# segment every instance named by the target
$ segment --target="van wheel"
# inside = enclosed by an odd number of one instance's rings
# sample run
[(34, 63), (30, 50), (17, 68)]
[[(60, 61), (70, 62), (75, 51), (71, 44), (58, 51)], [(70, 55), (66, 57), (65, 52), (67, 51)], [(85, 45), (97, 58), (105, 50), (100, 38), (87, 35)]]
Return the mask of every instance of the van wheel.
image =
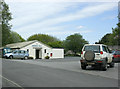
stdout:
[(29, 58), (27, 56), (23, 58), (26, 60)]
[(12, 55), (8, 58), (13, 59), (13, 56)]

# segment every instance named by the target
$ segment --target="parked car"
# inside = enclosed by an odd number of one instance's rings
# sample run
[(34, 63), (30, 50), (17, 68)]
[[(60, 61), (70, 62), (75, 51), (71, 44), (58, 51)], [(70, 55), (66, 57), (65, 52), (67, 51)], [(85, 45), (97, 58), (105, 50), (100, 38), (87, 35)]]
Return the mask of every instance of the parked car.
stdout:
[(81, 68), (83, 69), (87, 69), (85, 68), (89, 65), (94, 67), (98, 67), (102, 70), (107, 70), (107, 66), (109, 63), (110, 67), (114, 67), (114, 62), (111, 60), (113, 60), (113, 56), (107, 46), (102, 44), (88, 44), (84, 45), (84, 46), (82, 50), (81, 57), (83, 59), (80, 60), (81, 64)]
[(3, 48), (2, 51), (2, 56), (3, 58), (5, 54), (10, 53), (12, 52), (11, 48)]
[(16, 50), (10, 53), (6, 53), (4, 56), (7, 58), (10, 58), (11, 59), (15, 58), (28, 59), (29, 55), (27, 51), (21, 50)]
[(113, 52), (113, 61), (116, 62), (120, 62), (120, 50), (117, 50)]

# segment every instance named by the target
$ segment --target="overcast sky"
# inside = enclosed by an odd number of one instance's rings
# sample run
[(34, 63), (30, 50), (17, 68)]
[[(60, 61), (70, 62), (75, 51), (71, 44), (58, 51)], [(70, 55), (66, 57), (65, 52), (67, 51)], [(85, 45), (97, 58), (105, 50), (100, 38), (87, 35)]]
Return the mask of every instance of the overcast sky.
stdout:
[(34, 34), (38, 34), (39, 33), (51, 35), (56, 37), (60, 39), (61, 40), (65, 40), (66, 37), (72, 34), (77, 33), (79, 33), (84, 36), (82, 37), (91, 43), (93, 43), (99, 40), (107, 33), (111, 33), (112, 31), (112, 27), (115, 28), (118, 21), (117, 17), (118, 15), (118, 5), (117, 0), (114, 0), (114, 3), (112, 0), (108, 0), (112, 2), (97, 2), (97, 0), (92, 0), (92, 2), (88, 2), (88, 0), (84, 1), (80, 0), (75, 1), (69, 0), (65, 1), (56, 1), (51, 0), (47, 1), (39, 0), (5, 0), (5, 1), (9, 6), (11, 14), (12, 13), (13, 20), (10, 22), (13, 26), (11, 30), (12, 30), (18, 33), (25, 39)]

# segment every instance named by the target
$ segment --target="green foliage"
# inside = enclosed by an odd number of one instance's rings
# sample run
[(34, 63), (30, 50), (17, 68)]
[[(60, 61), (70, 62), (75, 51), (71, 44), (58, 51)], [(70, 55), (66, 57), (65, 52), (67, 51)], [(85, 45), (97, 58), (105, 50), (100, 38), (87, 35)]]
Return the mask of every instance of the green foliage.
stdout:
[(99, 42), (95, 42), (98, 44), (102, 44), (114, 46), (112, 45), (120, 45), (120, 38), (119, 34), (120, 36), (120, 31), (118, 27), (114, 28), (112, 28), (112, 33), (109, 33), (103, 36)]
[(110, 38), (113, 36), (111, 35), (113, 34), (109, 33), (105, 35), (104, 35), (99, 42), (99, 44), (102, 44), (111, 45), (111, 42), (110, 44), (111, 40)]
[[(120, 27), (115, 27), (117, 28), (112, 29), (113, 41), (114, 45), (120, 45)], [(119, 26), (119, 25), (118, 24), (118, 26)]]
[[(119, 23), (118, 23), (116, 28), (112, 28), (112, 33), (107, 34), (103, 36), (99, 42), (96, 42), (96, 44), (99, 44), (100, 43), (113, 46), (114, 45), (120, 45), (120, 22)], [(120, 17), (119, 19), (118, 17), (119, 21), (120, 21)]]
[(2, 46), (5, 46), (7, 44), (19, 42), (21, 42), (25, 41), (19, 34), (10, 30), (12, 26), (12, 25), (9, 24), (9, 21), (12, 20), (11, 13), (10, 13), (8, 5), (3, 1), (0, 1), (1, 6), (3, 7), (2, 10), (1, 15), (2, 13), (2, 26), (1, 24), (2, 32)]
[(33, 59), (33, 57), (28, 57), (28, 59)]
[(10, 43), (14, 43), (21, 42), (25, 41), (19, 34), (13, 31), (10, 32), (11, 38)]
[(46, 55), (45, 59), (49, 59), (51, 57), (47, 56)]
[(10, 34), (11, 25), (9, 23), (10, 20), (12, 19), (11, 14), (9, 11), (9, 7), (8, 6), (4, 1), (0, 1), (2, 8), (2, 46), (3, 46), (7, 44), (11, 42), (9, 40), (11, 39)]
[(76, 55), (76, 53), (81, 51), (81, 50), (84, 45), (85, 44), (89, 43), (84, 39), (83, 39), (82, 35), (81, 35), (77, 33), (76, 34), (68, 36), (64, 42), (65, 51), (66, 50), (72, 50)]
[(56, 41), (54, 42), (48, 42), (48, 44), (46, 44), (54, 48), (63, 48), (63, 42), (61, 41)]
[(48, 42), (53, 42), (60, 41), (56, 38), (45, 34), (37, 34), (30, 36), (27, 40), (29, 41), (36, 40), (40, 41), (46, 44), (50, 43)]

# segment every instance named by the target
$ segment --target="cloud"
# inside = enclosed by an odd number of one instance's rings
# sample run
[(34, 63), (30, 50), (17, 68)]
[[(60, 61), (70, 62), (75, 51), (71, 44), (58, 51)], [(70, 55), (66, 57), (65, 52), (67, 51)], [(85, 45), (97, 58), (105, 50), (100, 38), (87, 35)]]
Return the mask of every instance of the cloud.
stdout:
[(119, 2), (119, 0), (6, 0), (4, 1), (11, 2)]
[[(84, 28), (85, 24), (84, 26), (77, 24), (77, 25), (75, 24), (80, 22), (75, 22), (79, 20), (79, 21), (85, 18), (93, 17), (106, 12), (112, 10), (116, 7), (117, 7), (117, 3), (105, 3), (89, 4), (84, 5), (83, 3), (71, 3), (67, 2), (67, 3), (62, 2), (56, 3), (57, 2), (52, 3), (44, 2), (33, 3), (29, 2), (29, 3), (10, 2), (9, 5), (10, 5), (10, 9), (12, 12), (14, 18), (11, 22), (13, 25), (12, 31), (13, 30), (17, 32), (21, 35), (26, 39), (27, 38), (31, 35), (38, 33), (43, 33), (52, 35), (58, 37), (63, 37), (63, 35), (69, 35), (75, 33), (81, 33), (83, 34), (93, 32), (90, 30), (87, 29), (89, 28)], [(82, 28), (84, 29), (81, 29)], [(82, 30), (79, 30), (80, 29)]]
[(102, 18), (102, 20), (109, 20), (116, 19), (118, 17), (114, 15), (115, 16), (111, 15), (113, 16), (107, 16)]
[[(49, 18), (48, 18), (41, 21), (41, 20), (35, 23), (31, 23), (33, 24), (29, 25), (30, 24), (23, 26), (20, 27), (16, 29), (18, 30), (28, 30), (32, 29), (41, 28), (52, 26), (62, 23), (66, 23), (72, 21), (80, 19), (87, 18), (93, 16), (97, 16), (95, 15), (101, 14), (114, 8), (115, 6), (116, 8), (116, 3), (103, 3), (105, 4), (101, 4), (92, 6), (88, 6), (84, 8), (81, 10), (77, 9), (77, 11), (73, 13), (73, 12), (65, 14), (65, 15), (60, 16), (56, 17), (57, 16)], [(33, 21), (35, 20), (31, 18), (33, 17), (29, 18), (27, 18), (33, 20)], [(25, 22), (23, 21), (22, 21), (23, 23)], [(54, 8), (56, 8), (55, 6)], [(37, 18), (39, 18), (38, 16)]]
[(93, 31), (91, 30), (83, 30), (77, 31), (71, 30), (73, 31), (58, 31), (50, 32), (46, 32), (46, 34), (51, 35), (57, 37), (62, 40), (66, 39), (64, 38), (61, 39), (61, 36), (68, 37), (66, 36), (71, 35), (77, 33), (84, 34), (91, 33)]
[[(63, 4), (55, 3), (57, 4), (51, 3), (38, 3), (40, 4), (36, 3), (28, 3), (26, 6), (26, 3), (18, 4), (19, 3), (15, 4), (17, 3), (12, 3), (10, 4), (11, 8), (10, 9), (13, 13), (13, 17), (14, 19), (10, 22), (13, 23), (15, 28), (20, 27), (24, 26), (22, 25), (32, 24), (36, 22), (42, 22), (43, 20), (48, 18), (51, 17), (55, 16), (55, 15), (60, 13), (61, 12), (65, 11), (67, 8), (65, 7), (69, 7), (72, 5), (70, 4)], [(15, 6), (17, 5), (17, 7)], [(16, 10), (15, 8), (16, 7)]]
[(83, 26), (78, 26), (77, 29), (79, 29), (83, 28)]

